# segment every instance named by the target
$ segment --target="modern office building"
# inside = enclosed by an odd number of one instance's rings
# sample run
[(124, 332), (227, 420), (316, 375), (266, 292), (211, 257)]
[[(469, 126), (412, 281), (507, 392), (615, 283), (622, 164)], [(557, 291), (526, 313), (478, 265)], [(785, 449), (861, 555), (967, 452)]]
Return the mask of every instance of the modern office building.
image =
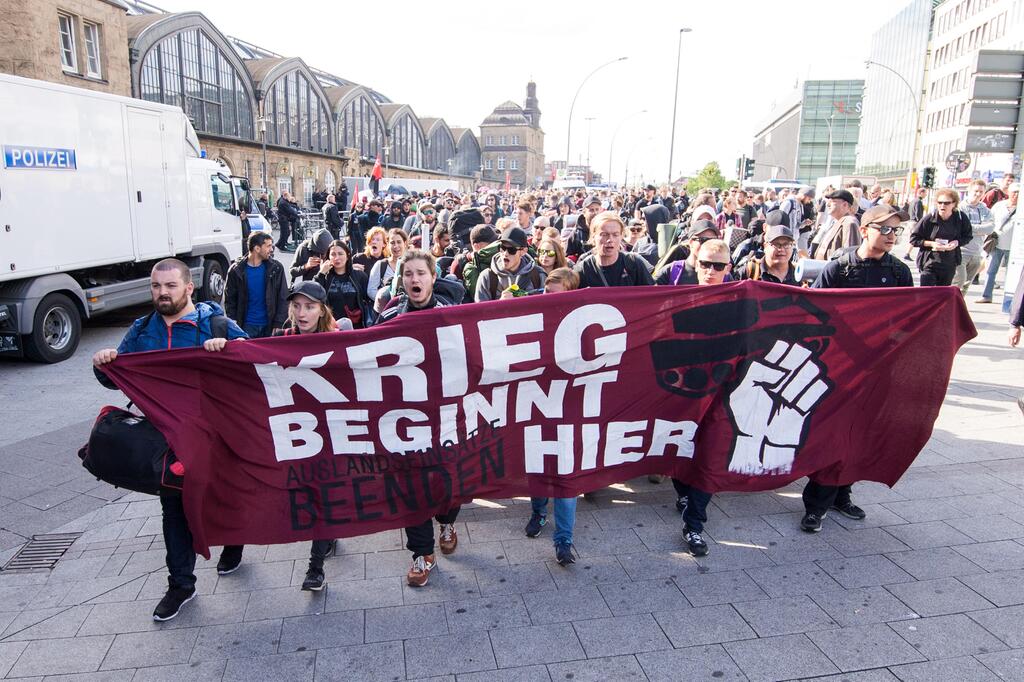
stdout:
[(919, 142), (919, 121), (924, 99), (924, 87), (934, 0), (913, 0), (873, 34), (867, 64), (860, 131), (856, 153), (856, 174), (876, 176), (884, 186), (903, 191), (906, 179), (914, 169), (917, 146)]
[[(967, 146), (979, 52), (983, 50), (1024, 50), (1024, 0), (947, 0), (935, 7), (922, 130), (920, 167), (933, 166), (939, 169), (937, 184), (945, 185), (954, 180), (945, 169), (944, 162), (950, 152), (964, 150)], [(994, 144), (992, 153), (972, 153), (972, 165), (957, 179), (961, 185), (974, 176), (991, 178), (1010, 171), (1014, 163), (1012, 154)], [(1002, 127), (1009, 129), (1019, 124), (1019, 118)]]
[(850, 174), (854, 173), (855, 153), (860, 127), (861, 103), (864, 80), (809, 80), (801, 84), (797, 90), (778, 102), (769, 118), (760, 127), (755, 136), (751, 157), (755, 160), (754, 180), (781, 179), (794, 179), (805, 184), (814, 184), (818, 177), (829, 175)]

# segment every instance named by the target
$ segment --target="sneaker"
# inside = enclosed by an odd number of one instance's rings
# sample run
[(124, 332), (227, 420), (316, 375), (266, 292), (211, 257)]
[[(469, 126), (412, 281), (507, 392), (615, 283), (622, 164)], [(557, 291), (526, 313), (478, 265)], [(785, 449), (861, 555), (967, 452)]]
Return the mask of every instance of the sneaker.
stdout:
[(992, 299), (990, 298), (980, 298), (975, 301), (978, 304), (990, 304), (992, 303)]
[(592, 503), (596, 501), (596, 496), (595, 492), (591, 491), (592, 492), (584, 492), (583, 495), (584, 500)]
[(555, 554), (557, 563), (562, 566), (569, 564), (575, 563), (575, 558), (572, 549), (571, 543), (561, 542), (555, 545)]
[(862, 520), (867, 517), (863, 509), (849, 501), (842, 504), (833, 504), (831, 508), (837, 511), (848, 518), (856, 520)]
[(230, 546), (224, 548), (217, 564), (217, 571), (218, 575), (227, 575), (232, 573), (238, 569), (241, 562), (243, 551), (243, 546)]
[(311, 561), (300, 590), (307, 591), (321, 591), (325, 586), (325, 574), (322, 566)]
[(440, 530), (439, 545), (442, 553), (446, 555), (451, 554), (455, 551), (458, 543), (458, 539), (454, 524), (440, 524)]
[(703, 556), (707, 555), (709, 550), (707, 544), (703, 538), (701, 533), (695, 531), (684, 529), (684, 538), (688, 546), (689, 550), (693, 556)]
[(182, 606), (193, 599), (196, 595), (196, 591), (194, 587), (185, 588), (177, 587), (171, 587), (166, 593), (157, 606), (153, 613), (153, 617), (154, 621), (162, 622), (170, 620), (177, 616)]
[(530, 538), (535, 538), (540, 534), (542, 529), (546, 524), (546, 516), (544, 516), (534, 512), (531, 517), (526, 526), (525, 531), (526, 536)]
[(682, 514), (687, 506), (688, 498), (687, 496), (679, 496), (675, 503), (675, 507), (678, 513)]
[(822, 521), (825, 515), (821, 515), (811, 512), (807, 512), (803, 517), (800, 524), (801, 529), (806, 532), (815, 533), (821, 531)]
[(419, 587), (426, 585), (428, 581), (430, 572), (433, 568), (435, 564), (435, 555), (431, 555), (421, 556), (414, 558), (412, 567), (407, 574), (407, 581), (410, 586)]

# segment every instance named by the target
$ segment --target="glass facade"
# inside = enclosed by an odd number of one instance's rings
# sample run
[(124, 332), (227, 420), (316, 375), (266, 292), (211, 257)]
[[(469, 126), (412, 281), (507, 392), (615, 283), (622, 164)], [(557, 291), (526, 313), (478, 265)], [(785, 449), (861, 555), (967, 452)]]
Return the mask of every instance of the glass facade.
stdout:
[(871, 61), (883, 66), (869, 65), (864, 85), (863, 118), (857, 150), (856, 173), (884, 177), (904, 176), (912, 170), (922, 84), (925, 71), (932, 17), (932, 0), (913, 0), (873, 35), (869, 57)]
[(390, 163), (415, 168), (422, 168), (424, 156), (424, 139), (419, 127), (411, 114), (407, 112), (400, 117), (391, 131)]
[(142, 64), (141, 95), (143, 99), (182, 107), (197, 131), (246, 139), (253, 139), (253, 108), (243, 84), (243, 79), (209, 37), (201, 29), (189, 29), (164, 38), (147, 52)]
[(268, 120), (267, 143), (294, 147), (327, 154), (330, 150), (330, 118), (327, 108), (305, 74), (296, 70), (279, 77), (268, 90), (265, 103), (265, 114)]
[(855, 153), (859, 134), (864, 80), (822, 80), (804, 82), (796, 175), (799, 182), (813, 184), (821, 176), (853, 173), (855, 165)]
[(450, 131), (445, 125), (437, 125), (430, 136), (426, 152), (426, 169), (444, 172), (449, 172), (449, 159), (452, 163), (452, 172), (454, 172), (456, 149)]
[(460, 175), (471, 175), (481, 169), (481, 151), (477, 139), (471, 133), (467, 132), (462, 134), (457, 145), (457, 151), (455, 161), (453, 164), (453, 173)]
[(366, 96), (358, 95), (342, 109), (338, 126), (339, 130), (339, 147), (357, 148), (361, 157), (368, 158), (375, 158), (380, 153), (386, 137), (383, 124), (374, 106)]

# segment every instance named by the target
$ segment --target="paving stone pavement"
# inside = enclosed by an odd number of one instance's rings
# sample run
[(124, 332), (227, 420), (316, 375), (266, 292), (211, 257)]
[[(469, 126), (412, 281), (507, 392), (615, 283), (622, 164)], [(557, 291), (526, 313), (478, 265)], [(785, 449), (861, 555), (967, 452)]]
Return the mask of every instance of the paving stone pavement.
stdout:
[[(459, 518), (460, 549), (440, 562), (428, 586), (415, 590), (403, 584), (409, 559), (400, 530), (339, 541), (339, 555), (327, 561), (328, 588), (321, 594), (300, 592), (308, 544), (247, 548), (239, 572), (218, 578), (212, 560), (197, 565), (199, 595), (173, 622), (154, 624), (150, 615), (166, 584), (158, 505), (146, 495), (124, 494), (85, 476), (74, 454), (89, 428), (88, 416), (113, 395), (96, 389), (87, 373), (89, 350), (117, 340), (123, 329), (91, 328), (82, 352), (60, 367), (1, 365), (5, 396), (28, 395), (17, 428), (10, 421), (0, 434), (0, 558), (5, 561), (30, 534), (58, 530), (84, 533), (51, 573), (0, 573), (0, 678), (43, 680), (371, 680), (436, 679), (465, 681), (580, 680), (1022, 680), (1024, 675), (1024, 419), (1013, 401), (1024, 386), (1024, 354), (1007, 349), (1005, 318), (995, 307), (970, 305), (980, 336), (961, 351), (933, 437), (908, 473), (893, 489), (873, 483), (856, 484), (854, 497), (869, 513), (863, 523), (829, 515), (818, 536), (799, 532), (801, 481), (771, 493), (716, 495), (709, 510), (710, 555), (696, 560), (685, 552), (670, 485), (633, 480), (598, 492), (594, 501), (580, 500), (577, 526), (578, 562), (564, 569), (553, 562), (550, 531), (531, 541), (521, 533), (530, 509), (525, 499), (486, 501), (466, 507)], [(54, 410), (56, 391), (76, 395), (75, 406)]]

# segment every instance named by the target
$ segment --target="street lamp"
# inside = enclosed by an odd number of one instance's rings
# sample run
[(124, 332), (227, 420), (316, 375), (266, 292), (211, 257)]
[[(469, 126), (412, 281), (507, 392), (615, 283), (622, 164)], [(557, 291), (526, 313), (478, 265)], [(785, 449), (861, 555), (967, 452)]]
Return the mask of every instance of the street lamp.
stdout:
[(920, 111), (920, 102), (918, 94), (910, 84), (899, 72), (884, 64), (870, 60), (864, 60), (865, 68), (869, 68), (873, 65), (885, 69), (899, 78), (909, 90), (914, 104), (917, 111)]
[(614, 146), (616, 138), (624, 123), (636, 116), (647, 113), (647, 110), (641, 110), (627, 116), (620, 121), (614, 132), (610, 146), (609, 154), (608, 181), (610, 184), (612, 177), (612, 165)]
[(587, 151), (586, 162), (586, 168), (585, 177), (588, 185), (592, 174), (591, 170), (590, 151), (592, 121), (598, 117), (585, 117), (585, 121), (587, 121), (588, 125)]
[(604, 68), (618, 62), (625, 61), (629, 57), (621, 57), (602, 64), (589, 73), (581, 82), (575, 94), (571, 104), (568, 120), (567, 133), (566, 161), (567, 169), (570, 162), (571, 121), (576, 101), (580, 92), (585, 84), (595, 73)]
[(692, 31), (692, 28), (684, 27), (679, 30), (677, 52), (677, 64), (673, 102), (673, 111), (670, 144), (670, 153), (668, 177), (668, 183), (672, 184), (672, 169), (674, 154), (674, 141), (676, 125), (678, 97), (678, 90), (680, 70), (681, 52), (681, 43), (683, 34)]
[(826, 161), (826, 176), (831, 176), (831, 159), (832, 153), (833, 131), (833, 120), (835, 116), (834, 110), (826, 120), (828, 128), (828, 143)]

